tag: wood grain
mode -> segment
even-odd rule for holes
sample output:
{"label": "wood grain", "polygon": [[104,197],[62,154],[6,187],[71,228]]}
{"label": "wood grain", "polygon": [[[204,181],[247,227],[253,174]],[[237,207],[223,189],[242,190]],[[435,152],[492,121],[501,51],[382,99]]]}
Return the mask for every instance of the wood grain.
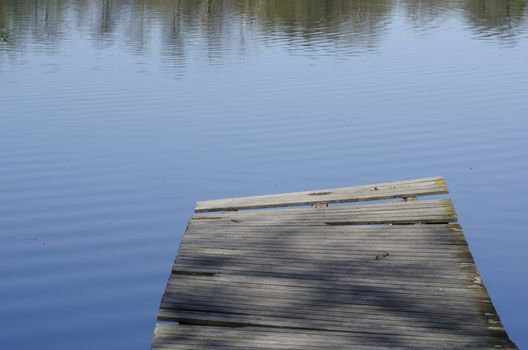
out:
{"label": "wood grain", "polygon": [[432,177],[420,179],[376,184],[365,186],[359,186],[344,188],[336,188],[292,193],[260,196],[243,197],[237,198],[202,201],[198,202],[196,208],[196,212],[249,209],[294,206],[327,203],[339,203],[398,198],[443,194],[449,193],[443,177]]}
{"label": "wood grain", "polygon": [[[160,307],[152,349],[370,349],[516,349],[503,327],[475,265],[451,201],[447,199],[401,201],[389,203],[355,204],[328,207],[320,204],[376,200],[448,193],[443,178],[431,178],[346,188],[199,202],[180,245]],[[282,208],[307,204],[316,205],[308,208]]]}

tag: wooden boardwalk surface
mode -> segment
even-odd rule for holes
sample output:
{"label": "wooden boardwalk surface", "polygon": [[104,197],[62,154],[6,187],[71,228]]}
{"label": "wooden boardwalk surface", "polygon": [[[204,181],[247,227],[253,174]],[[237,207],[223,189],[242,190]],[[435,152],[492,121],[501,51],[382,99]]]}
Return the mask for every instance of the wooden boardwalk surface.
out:
{"label": "wooden boardwalk surface", "polygon": [[[440,177],[394,183],[297,193],[199,202],[181,243],[161,304],[152,349],[462,349],[517,349],[505,332],[477,270],[449,199],[415,200],[417,196],[445,194],[448,188]],[[367,204],[331,205],[335,203],[356,202],[400,198],[397,202],[386,201]],[[309,204],[310,207],[282,208]]]}

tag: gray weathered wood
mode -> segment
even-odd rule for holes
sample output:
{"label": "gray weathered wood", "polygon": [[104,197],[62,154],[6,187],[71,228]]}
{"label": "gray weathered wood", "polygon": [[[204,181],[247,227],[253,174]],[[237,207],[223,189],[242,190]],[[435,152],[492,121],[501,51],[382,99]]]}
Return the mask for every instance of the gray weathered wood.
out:
{"label": "gray weathered wood", "polygon": [[238,226],[265,226],[269,227],[282,226],[293,226],[297,227],[323,225],[321,226],[345,225],[386,224],[431,223],[448,223],[458,220],[451,201],[446,199],[438,200],[417,201],[349,206],[345,207],[321,208],[301,208],[277,210],[216,213],[196,213],[191,220],[192,224],[200,222],[204,225],[223,226],[233,227]]}
{"label": "gray weathered wood", "polygon": [[345,188],[337,188],[293,193],[259,196],[203,201],[197,202],[196,212],[264,208],[306,205],[321,203],[339,203],[398,198],[442,194],[449,193],[444,180],[440,177],[432,177],[407,181],[403,181]]}
{"label": "gray weathered wood", "polygon": [[[452,203],[449,199],[419,200],[328,207],[318,204],[362,201],[448,193],[441,177],[415,180],[348,188],[199,202],[182,241],[160,307],[157,320],[170,323],[157,325],[151,349],[245,349],[249,350],[294,349],[517,349],[508,337],[480,277],[457,219]],[[311,208],[281,208],[306,204],[317,204]],[[279,209],[248,210],[274,207]]]}
{"label": "gray weathered wood", "polygon": [[310,350],[317,349],[351,349],[366,350],[377,349],[381,350],[394,349],[431,349],[435,350],[456,349],[494,349],[491,345],[479,338],[466,339],[463,343],[457,342],[435,341],[423,337],[419,338],[407,337],[399,335],[385,336],[367,333],[352,333],[329,331],[297,330],[293,332],[287,329],[275,328],[244,327],[240,328],[215,327],[215,326],[204,327],[193,325],[171,325],[161,324],[156,327],[156,340],[154,344],[154,349],[290,349],[306,349]]}

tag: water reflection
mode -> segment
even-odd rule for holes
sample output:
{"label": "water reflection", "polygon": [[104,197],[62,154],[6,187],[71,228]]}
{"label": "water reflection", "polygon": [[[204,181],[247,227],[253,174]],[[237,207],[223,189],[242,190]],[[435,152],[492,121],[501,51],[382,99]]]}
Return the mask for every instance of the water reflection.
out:
{"label": "water reflection", "polygon": [[469,25],[477,31],[482,37],[489,37],[498,36],[499,38],[510,39],[518,35],[519,30],[524,26],[526,29],[526,23],[525,19],[528,12],[528,2],[524,0],[466,0],[463,7],[465,16]]}
{"label": "water reflection", "polygon": [[89,33],[94,40],[96,47],[108,47],[118,38],[126,42],[131,52],[142,53],[154,41],[159,38],[166,57],[177,66],[181,65],[185,57],[186,47],[195,45],[198,37],[201,41],[200,49],[206,51],[208,59],[214,63],[216,56],[221,56],[225,48],[236,46],[241,53],[253,38],[251,31],[258,31],[260,40],[273,40],[277,37],[290,48],[305,53],[317,50],[319,54],[330,51],[351,53],[354,49],[367,50],[375,48],[381,36],[385,33],[393,14],[403,8],[409,21],[416,27],[427,25],[440,18],[448,18],[449,14],[462,13],[468,25],[481,37],[511,38],[516,36],[522,28],[526,28],[527,1],[523,0],[495,0],[437,1],[409,0],[401,2],[394,0],[352,1],[334,0],[247,0],[241,1],[205,0],[168,0],[144,1],[103,0],[96,2],[81,0],[60,1],[52,0],[44,2],[7,0],[0,2],[0,40],[3,50],[23,50],[28,43],[42,45],[51,50],[77,29],[80,33]]}
{"label": "water reflection", "polygon": [[417,28],[431,28],[432,24],[434,24],[436,20],[443,18],[448,18],[449,11],[452,10],[452,6],[453,2],[449,0],[440,1],[436,0],[408,0],[403,3],[408,20]]}
{"label": "water reflection", "polygon": [[242,16],[257,19],[259,24],[258,28],[264,32],[276,34],[280,33],[290,38],[290,42],[294,45],[298,43],[308,45],[314,40],[320,41],[323,37],[334,44],[339,42],[345,45],[357,42],[362,42],[361,46],[370,45],[379,34],[383,32],[389,22],[390,13],[393,6],[393,1],[387,0],[365,1],[336,1],[314,0],[305,1],[301,0],[287,1],[273,0],[275,1],[249,1],[245,7],[236,9]]}

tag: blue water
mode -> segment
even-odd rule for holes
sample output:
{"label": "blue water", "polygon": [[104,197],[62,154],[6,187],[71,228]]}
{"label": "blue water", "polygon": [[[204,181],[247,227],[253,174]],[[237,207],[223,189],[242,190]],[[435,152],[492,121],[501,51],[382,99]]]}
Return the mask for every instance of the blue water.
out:
{"label": "blue water", "polygon": [[528,215],[528,0],[403,1],[326,1],[320,0],[260,1],[168,0],[162,1],[2,0],[0,6],[0,349],[148,349],[161,296],[181,237],[197,200],[326,188],[439,175],[446,178],[471,250],[507,331],[520,348],[528,348],[526,325],[528,285]]}

